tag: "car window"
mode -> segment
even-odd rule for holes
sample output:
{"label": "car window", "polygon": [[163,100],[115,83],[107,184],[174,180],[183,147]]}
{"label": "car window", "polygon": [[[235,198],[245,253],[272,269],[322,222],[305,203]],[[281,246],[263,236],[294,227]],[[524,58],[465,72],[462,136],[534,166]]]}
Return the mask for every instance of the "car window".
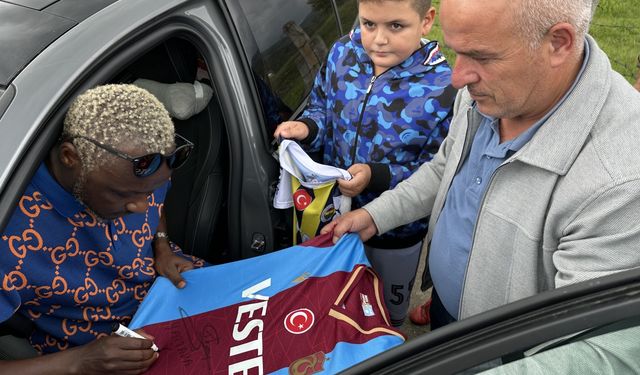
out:
{"label": "car window", "polygon": [[332,3],[326,0],[266,0],[257,2],[253,0],[240,0],[239,3],[254,37],[259,51],[259,58],[253,57],[251,63],[269,127],[275,129],[275,122],[286,120],[303,101],[310,90],[316,73],[323,62],[331,45],[339,36],[338,25]]}
{"label": "car window", "polygon": [[478,373],[485,375],[548,374],[585,374],[594,373],[606,375],[623,374],[640,374],[640,316],[637,317],[579,332],[541,344],[523,352],[510,354],[465,371],[461,374]]}
{"label": "car window", "polygon": [[357,13],[358,8],[357,4],[357,0],[336,0],[336,4],[339,12],[339,17],[341,22],[343,33],[346,34],[352,29],[355,24],[357,20]]}

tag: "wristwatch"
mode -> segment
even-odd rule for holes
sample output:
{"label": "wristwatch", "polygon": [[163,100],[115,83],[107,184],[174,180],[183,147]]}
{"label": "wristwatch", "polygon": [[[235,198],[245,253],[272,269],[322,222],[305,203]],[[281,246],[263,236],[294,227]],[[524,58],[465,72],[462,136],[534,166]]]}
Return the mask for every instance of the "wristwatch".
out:
{"label": "wristwatch", "polygon": [[165,239],[168,241],[169,241],[169,237],[167,233],[162,231],[157,231],[159,232],[156,232],[153,238],[152,242],[156,242],[156,241],[161,239]]}

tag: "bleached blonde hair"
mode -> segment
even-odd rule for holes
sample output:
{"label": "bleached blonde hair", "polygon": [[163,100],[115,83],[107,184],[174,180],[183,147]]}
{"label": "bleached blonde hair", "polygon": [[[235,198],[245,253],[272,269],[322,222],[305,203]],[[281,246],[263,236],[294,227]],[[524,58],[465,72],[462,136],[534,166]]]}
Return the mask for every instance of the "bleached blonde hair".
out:
{"label": "bleached blonde hair", "polygon": [[174,126],[168,112],[157,98],[147,91],[134,85],[126,84],[107,84],[90,89],[76,98],[71,105],[64,120],[63,139],[71,141],[78,151],[83,168],[85,174],[109,162],[108,152],[88,141],[76,136],[84,136],[117,149],[124,144],[138,147],[145,153],[166,153],[173,147],[174,139]]}
{"label": "bleached blonde hair", "polygon": [[527,43],[530,51],[534,51],[539,47],[545,35],[550,28],[556,24],[563,22],[573,25],[576,30],[577,37],[575,45],[576,53],[581,53],[583,49],[583,41],[588,31],[592,16],[593,7],[597,5],[597,1],[591,0],[517,0],[509,3],[514,16],[513,22],[516,26],[516,30]]}

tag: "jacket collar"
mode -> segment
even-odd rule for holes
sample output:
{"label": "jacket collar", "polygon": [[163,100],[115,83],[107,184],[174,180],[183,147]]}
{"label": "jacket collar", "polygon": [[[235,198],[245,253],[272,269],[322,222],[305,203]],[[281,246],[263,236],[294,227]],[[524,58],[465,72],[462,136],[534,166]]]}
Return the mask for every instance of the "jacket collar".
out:
{"label": "jacket collar", "polygon": [[[430,41],[423,39],[422,47],[415,51],[411,56],[401,63],[383,74],[390,74],[392,78],[404,78],[433,69],[434,67],[443,63],[447,63],[445,58],[441,51],[437,41]],[[373,63],[363,47],[362,42],[360,26],[356,26],[349,34],[351,48],[355,51],[358,61],[367,67],[366,72],[373,75]]]}

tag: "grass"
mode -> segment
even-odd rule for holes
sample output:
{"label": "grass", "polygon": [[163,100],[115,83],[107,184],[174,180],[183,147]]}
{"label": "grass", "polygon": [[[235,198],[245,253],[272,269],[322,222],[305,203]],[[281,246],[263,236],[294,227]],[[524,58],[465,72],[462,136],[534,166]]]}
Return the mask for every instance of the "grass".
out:
{"label": "grass", "polygon": [[[634,83],[639,70],[637,66],[640,53],[640,0],[600,0],[590,29],[590,33],[609,57],[613,68],[627,79],[630,83]],[[438,17],[428,37],[428,39],[442,41],[443,39]],[[452,66],[455,61],[455,54],[443,45],[444,54]],[[438,9],[440,0],[434,0],[432,5]]]}
{"label": "grass", "polygon": [[590,33],[596,40],[601,48],[607,53],[611,61],[612,67],[626,78],[631,83],[635,82],[636,73],[638,72],[637,59],[640,54],[640,0],[601,0],[599,4],[591,26]]}

